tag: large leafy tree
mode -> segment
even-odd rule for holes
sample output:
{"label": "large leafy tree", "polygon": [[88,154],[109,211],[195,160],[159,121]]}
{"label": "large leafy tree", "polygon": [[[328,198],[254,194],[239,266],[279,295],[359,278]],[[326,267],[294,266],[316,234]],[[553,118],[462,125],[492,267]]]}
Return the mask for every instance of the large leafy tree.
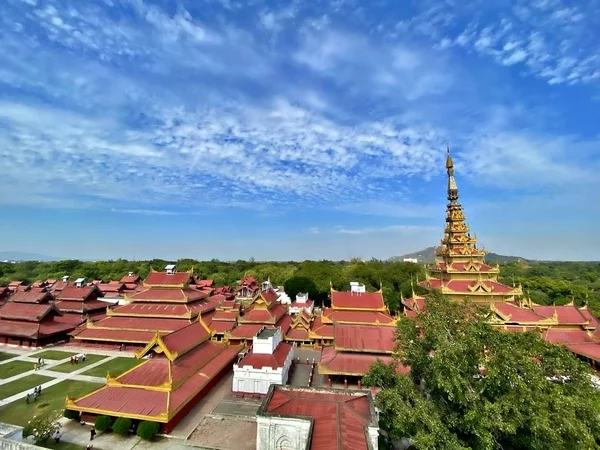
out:
{"label": "large leafy tree", "polygon": [[378,364],[373,366],[363,383],[383,388],[377,397],[382,423],[395,438],[412,437],[416,449],[600,449],[600,412],[596,409],[600,396],[591,383],[591,369],[563,348],[544,342],[537,333],[508,333],[493,328],[486,321],[485,312],[470,304],[453,304],[435,293],[428,300],[427,310],[413,318],[401,318],[397,331],[398,353],[402,363],[411,367],[410,375],[398,375],[389,367]]}

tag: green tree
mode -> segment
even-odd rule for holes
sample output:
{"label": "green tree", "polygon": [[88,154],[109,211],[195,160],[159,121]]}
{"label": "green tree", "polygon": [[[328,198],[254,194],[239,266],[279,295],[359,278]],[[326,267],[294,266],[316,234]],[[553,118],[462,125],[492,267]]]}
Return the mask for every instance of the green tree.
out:
{"label": "green tree", "polygon": [[382,423],[394,437],[411,437],[417,449],[572,449],[593,449],[600,444],[600,417],[596,408],[600,395],[591,384],[591,369],[563,348],[546,342],[536,333],[506,333],[493,328],[486,321],[483,311],[471,304],[452,303],[434,293],[428,300],[427,310],[413,318],[401,318],[397,329],[398,354],[402,363],[411,367],[410,375],[399,375],[376,365],[365,379],[365,384],[376,384],[383,388],[377,399]]}
{"label": "green tree", "polygon": [[36,445],[44,445],[48,439],[58,431],[59,431],[61,427],[59,420],[62,415],[60,411],[53,411],[33,417],[23,429],[22,434],[23,438],[32,437]]}
{"label": "green tree", "polygon": [[309,278],[301,276],[295,276],[286,280],[284,284],[284,289],[286,293],[293,301],[298,293],[308,293],[310,299],[316,299],[319,295],[318,290],[316,284]]}

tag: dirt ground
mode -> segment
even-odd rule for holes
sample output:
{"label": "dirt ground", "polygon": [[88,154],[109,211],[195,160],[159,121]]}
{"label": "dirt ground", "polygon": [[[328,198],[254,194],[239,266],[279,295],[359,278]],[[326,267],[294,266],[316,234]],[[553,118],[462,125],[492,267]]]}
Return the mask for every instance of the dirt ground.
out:
{"label": "dirt ground", "polygon": [[220,450],[256,450],[256,444],[257,426],[256,422],[230,417],[215,418],[207,416],[203,418],[198,426],[191,435],[189,439],[191,444],[198,444],[203,446]]}

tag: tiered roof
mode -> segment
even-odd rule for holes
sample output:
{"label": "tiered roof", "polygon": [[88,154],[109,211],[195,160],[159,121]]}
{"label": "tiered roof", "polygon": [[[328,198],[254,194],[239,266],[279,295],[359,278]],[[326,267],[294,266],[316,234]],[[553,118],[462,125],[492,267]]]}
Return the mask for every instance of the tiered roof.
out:
{"label": "tiered roof", "polygon": [[168,423],[189,403],[208,388],[215,377],[231,366],[241,348],[209,341],[212,332],[200,319],[165,336],[157,331],[144,348],[136,352],[136,358],[142,358],[153,352],[153,357],[118,377],[107,376],[107,385],[79,399],[68,398],[66,404],[68,409],[91,413]]}
{"label": "tiered roof", "polygon": [[480,303],[491,303],[497,301],[514,300],[522,295],[522,289],[518,287],[510,287],[498,282],[499,266],[491,266],[484,262],[485,251],[476,247],[477,237],[472,236],[464,214],[462,205],[459,201],[459,193],[454,174],[454,165],[448,148],[446,164],[448,178],[447,195],[448,203],[446,209],[446,224],[441,245],[436,251],[436,262],[429,268],[426,280],[419,284],[425,288],[439,290],[453,300],[461,300],[467,298]]}
{"label": "tiered roof", "polygon": [[14,302],[10,301],[0,307],[0,335],[34,339],[38,339],[70,331],[75,327],[69,323],[59,322],[54,319],[59,317],[63,314],[57,309],[53,303],[43,302],[38,303],[34,302]]}
{"label": "tiered roof", "polygon": [[125,299],[129,303],[111,308],[107,308],[105,317],[95,322],[88,321],[85,325],[72,334],[79,340],[141,344],[147,342],[157,333],[165,335],[187,326],[194,322],[198,317],[202,316],[206,324],[210,320],[206,315],[215,310],[218,304],[219,299],[211,297],[212,288],[203,287],[200,291],[189,284],[196,282],[191,272],[176,272],[174,266],[169,272],[160,272],[152,271],[143,283],[143,290],[131,294],[125,293]]}
{"label": "tiered roof", "polygon": [[258,417],[289,417],[299,420],[308,420],[311,424],[311,434],[306,441],[310,443],[310,450],[364,450],[370,448],[369,429],[373,429],[375,435],[379,435],[376,431],[378,427],[376,414],[371,393],[367,391],[345,391],[330,389],[303,388],[275,385],[271,385],[265,399],[257,413]]}

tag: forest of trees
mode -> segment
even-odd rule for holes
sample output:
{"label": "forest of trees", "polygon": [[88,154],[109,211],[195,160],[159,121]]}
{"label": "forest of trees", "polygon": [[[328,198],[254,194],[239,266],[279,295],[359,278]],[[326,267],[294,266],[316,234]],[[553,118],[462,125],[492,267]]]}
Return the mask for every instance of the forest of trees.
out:
{"label": "forest of trees", "polygon": [[[364,283],[369,290],[377,290],[382,284],[385,300],[392,311],[397,310],[401,291],[404,296],[411,296],[411,280],[423,280],[425,275],[424,265],[376,260],[365,261],[355,260],[342,262],[334,261],[271,262],[243,261],[227,262],[215,260],[201,261],[190,259],[182,259],[177,261],[154,260],[148,261],[129,261],[125,260],[86,262],[75,260],[40,262],[0,263],[0,285],[5,285],[14,279],[30,282],[69,275],[73,278],[84,277],[89,280],[117,280],[130,271],[145,277],[151,269],[162,270],[167,263],[176,263],[179,270],[187,270],[193,267],[196,274],[202,278],[214,279],[217,285],[232,285],[245,275],[253,275],[259,280],[265,280],[269,277],[274,285],[284,285],[288,294],[292,297],[299,291],[307,290],[317,302],[325,302],[328,298],[330,281],[336,289],[348,289],[350,280]],[[536,263],[512,262],[501,266],[501,281],[508,284],[521,283],[534,302],[541,304],[565,304],[573,299],[580,305],[586,302],[596,314],[600,316],[600,262],[544,262]],[[417,293],[425,293],[416,286]]]}

